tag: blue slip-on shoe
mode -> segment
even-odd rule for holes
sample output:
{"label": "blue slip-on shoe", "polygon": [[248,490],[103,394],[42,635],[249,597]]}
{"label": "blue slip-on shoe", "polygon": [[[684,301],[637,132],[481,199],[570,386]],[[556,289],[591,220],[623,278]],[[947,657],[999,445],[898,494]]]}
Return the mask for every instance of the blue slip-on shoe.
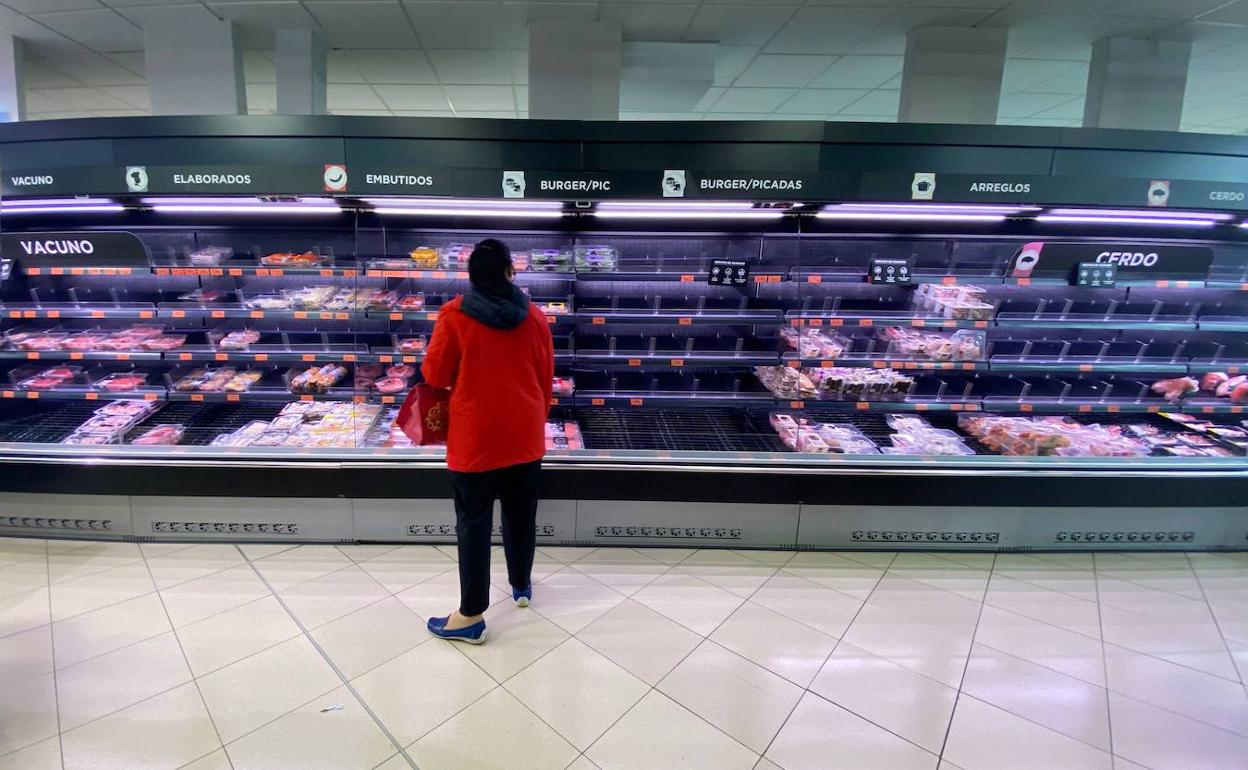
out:
{"label": "blue slip-on shoe", "polygon": [[532,586],[530,585],[527,589],[512,589],[513,599],[517,607],[525,608],[530,605],[532,598]]}
{"label": "blue slip-on shoe", "polygon": [[427,623],[428,630],[434,635],[444,639],[463,642],[476,645],[482,644],[485,640],[486,622],[482,620],[470,626],[454,630],[447,630],[445,627],[450,617],[430,617]]}

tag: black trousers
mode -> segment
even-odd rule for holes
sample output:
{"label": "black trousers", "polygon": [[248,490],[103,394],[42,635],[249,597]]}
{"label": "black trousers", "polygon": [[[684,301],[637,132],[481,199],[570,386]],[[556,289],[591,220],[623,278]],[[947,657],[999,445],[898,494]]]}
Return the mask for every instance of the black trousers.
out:
{"label": "black trousers", "polygon": [[536,539],[535,525],[542,462],[536,461],[478,473],[451,472],[457,521],[457,533],[461,598],[460,611],[465,616],[482,614],[489,605],[491,535],[493,506],[496,499],[501,501],[502,536],[510,584],[513,588],[524,589],[530,586]]}

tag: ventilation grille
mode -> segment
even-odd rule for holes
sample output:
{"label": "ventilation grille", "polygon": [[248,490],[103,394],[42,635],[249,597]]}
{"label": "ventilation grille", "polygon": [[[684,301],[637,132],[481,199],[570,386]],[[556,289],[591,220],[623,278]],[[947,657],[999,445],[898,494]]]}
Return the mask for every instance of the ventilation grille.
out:
{"label": "ventilation grille", "polygon": [[851,537],[853,541],[880,542],[946,542],[969,543],[998,543],[1001,535],[997,532],[955,531],[868,531],[858,530],[852,532]]}
{"label": "ventilation grille", "polygon": [[[412,524],[407,526],[406,531],[407,535],[421,537],[438,537],[442,536],[451,537],[455,536],[455,524]],[[554,537],[556,528],[552,525],[537,525],[536,531],[537,537]],[[501,529],[498,525],[491,529],[494,536],[501,537]]]}
{"label": "ventilation grille", "polygon": [[210,522],[152,521],[150,530],[155,533],[228,534],[299,535],[299,524],[294,522]]}
{"label": "ventilation grille", "polygon": [[703,539],[738,540],[742,538],[742,530],[738,528],[690,527],[672,527],[628,526],[599,526],[595,528],[595,536],[603,538],[670,538]]}
{"label": "ventilation grille", "polygon": [[46,530],[70,530],[103,532],[112,531],[114,524],[113,520],[28,517],[10,517],[0,517],[0,527],[9,528],[35,529]]}
{"label": "ventilation grille", "polygon": [[1055,534],[1054,542],[1126,542],[1130,543],[1165,542],[1192,542],[1195,538],[1195,532],[1191,531],[1077,531],[1060,531]]}

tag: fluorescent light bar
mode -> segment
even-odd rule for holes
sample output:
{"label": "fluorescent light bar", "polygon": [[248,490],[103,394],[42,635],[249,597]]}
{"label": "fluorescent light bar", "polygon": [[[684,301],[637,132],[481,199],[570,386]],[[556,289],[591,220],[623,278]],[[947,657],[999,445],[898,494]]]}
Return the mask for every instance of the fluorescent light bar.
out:
{"label": "fluorescent light bar", "polygon": [[124,211],[125,207],[119,204],[97,204],[70,206],[48,205],[50,206],[28,205],[14,206],[9,203],[0,205],[0,214],[79,213],[115,213]]}
{"label": "fluorescent light bar", "polygon": [[914,203],[846,203],[824,208],[825,211],[832,211],[850,209],[855,210],[878,211],[950,213],[993,213],[1008,214],[1040,210],[1037,206],[1019,206],[984,204],[936,204]]}
{"label": "fluorescent light bar", "polygon": [[477,209],[512,209],[516,208],[528,210],[543,209],[561,210],[564,202],[556,200],[515,199],[511,200],[439,198],[395,198],[362,198],[361,200],[374,207],[392,208]]}
{"label": "fluorescent light bar", "polygon": [[478,209],[447,207],[379,207],[372,210],[376,213],[386,215],[413,215],[436,216],[537,218],[560,218],[566,214],[562,210],[517,208],[513,207],[503,208],[476,208]]}
{"label": "fluorescent light bar", "polygon": [[1174,210],[1161,208],[1153,209],[1109,209],[1087,208],[1057,208],[1049,211],[1049,215],[1066,216],[1105,216],[1123,218],[1123,217],[1149,219],[1153,218],[1207,220],[1212,221],[1225,221],[1233,218],[1233,214],[1223,213]]}
{"label": "fluorescent light bar", "polygon": [[670,211],[708,209],[721,210],[753,210],[754,204],[747,201],[734,202],[698,201],[608,201],[599,203],[597,207],[597,211],[620,210],[666,210]]}
{"label": "fluorescent light bar", "polygon": [[707,219],[778,219],[784,216],[785,210],[761,209],[747,209],[711,210],[704,209],[679,211],[646,209],[642,210],[601,210],[593,212],[594,216],[600,219],[677,219],[682,220]]}
{"label": "fluorescent light bar", "polygon": [[939,212],[925,213],[858,211],[825,211],[818,212],[815,216],[819,219],[852,220],[915,221],[998,222],[1002,222],[1007,218],[1006,214],[943,213]]}
{"label": "fluorescent light bar", "polygon": [[1077,216],[1055,215],[1040,215],[1035,217],[1036,222],[1046,223],[1087,224],[1146,225],[1180,226],[1197,227],[1211,227],[1219,223],[1213,220],[1188,218],[1129,216],[1125,217],[1105,216]]}
{"label": "fluorescent light bar", "polygon": [[57,199],[38,199],[8,200],[3,202],[3,207],[62,207],[69,208],[87,205],[96,205],[110,202],[104,199],[78,198],[61,198]]}
{"label": "fluorescent light bar", "polygon": [[214,214],[221,213],[258,214],[336,214],[342,211],[339,207],[311,206],[267,206],[241,205],[174,205],[159,204],[151,206],[152,210],[161,213],[191,213]]}

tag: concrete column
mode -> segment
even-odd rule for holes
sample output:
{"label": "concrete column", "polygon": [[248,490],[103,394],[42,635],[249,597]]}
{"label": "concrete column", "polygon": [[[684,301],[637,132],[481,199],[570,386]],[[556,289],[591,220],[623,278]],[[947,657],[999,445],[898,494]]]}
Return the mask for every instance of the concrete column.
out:
{"label": "concrete column", "polygon": [[1006,50],[1007,29],[947,27],[919,27],[908,33],[903,68],[898,120],[902,122],[966,124],[992,124],[996,122]]}
{"label": "concrete column", "polygon": [[24,60],[23,42],[9,34],[0,34],[0,122],[14,122],[26,119],[23,76]]}
{"label": "concrete column", "polygon": [[604,22],[545,20],[529,22],[529,117],[535,119],[597,120],[618,120],[622,61],[622,25],[618,22]]}
{"label": "concrete column", "polygon": [[1179,131],[1191,50],[1190,41],[1136,39],[1119,37],[1101,38],[1093,45],[1083,123],[1085,127],[1163,130]]}
{"label": "concrete column", "polygon": [[313,29],[279,29],[276,33],[276,87],[277,113],[285,115],[317,115],[326,114],[326,48],[323,38]]}
{"label": "concrete column", "polygon": [[246,114],[246,99],[241,47],[234,22],[212,20],[204,22],[150,22],[144,26],[145,67],[154,115],[231,115]]}

